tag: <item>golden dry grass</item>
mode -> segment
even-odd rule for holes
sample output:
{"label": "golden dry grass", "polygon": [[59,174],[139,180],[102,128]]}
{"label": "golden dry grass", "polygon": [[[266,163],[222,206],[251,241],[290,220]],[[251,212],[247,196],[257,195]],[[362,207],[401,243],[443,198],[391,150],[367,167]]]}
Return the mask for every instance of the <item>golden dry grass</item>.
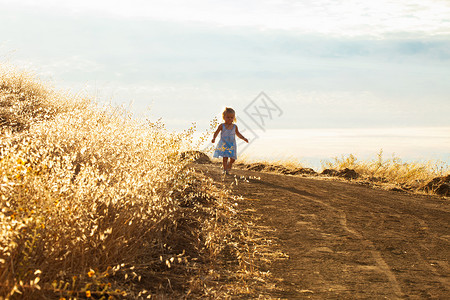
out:
{"label": "golden dry grass", "polygon": [[259,159],[253,159],[247,155],[244,154],[243,156],[240,156],[236,163],[241,164],[249,165],[257,163],[259,164],[263,164],[269,166],[283,166],[290,169],[303,168],[304,164],[298,159],[291,157],[293,158],[287,158],[275,160]]}
{"label": "golden dry grass", "polygon": [[401,158],[394,156],[390,158],[384,158],[382,149],[377,154],[375,158],[363,161],[358,159],[356,156],[351,154],[346,156],[336,157],[330,161],[324,161],[322,164],[323,168],[327,168],[339,170],[347,168],[355,170],[360,175],[367,179],[403,186],[415,189],[421,187],[427,182],[436,177],[444,176],[450,172],[449,166],[446,162],[440,161],[408,162],[404,162]]}
{"label": "golden dry grass", "polygon": [[[195,173],[188,165],[190,160],[180,159],[180,151],[194,147],[190,143],[193,127],[180,134],[166,131],[163,124],[135,119],[125,109],[110,107],[99,107],[90,99],[57,93],[26,73],[4,67],[0,72],[0,194],[0,298],[16,298],[33,299],[46,297],[51,299],[90,298],[102,299],[127,298],[133,299],[159,295],[166,297],[224,297],[235,294],[252,292],[250,278],[259,276],[253,262],[256,258],[256,245],[250,246],[245,242],[256,238],[249,227],[237,217],[231,197],[226,190],[217,188],[211,180]],[[222,261],[233,261],[231,265],[224,266]]]}
{"label": "golden dry grass", "polygon": [[[405,162],[400,158],[393,155],[391,158],[385,158],[383,154],[383,150],[380,150],[373,159],[364,160],[360,160],[354,154],[345,155],[328,160],[322,161],[322,170],[329,169],[340,171],[348,168],[355,171],[358,175],[358,180],[368,181],[373,184],[388,188],[392,188],[397,186],[413,192],[427,193],[436,194],[435,188],[425,187],[432,180],[438,177],[443,177],[450,174],[450,169],[448,163],[441,161],[432,160],[426,161]],[[238,166],[259,171],[271,172],[296,175],[296,171],[303,176],[314,176],[318,175],[311,169],[303,165],[298,159],[294,158],[270,161],[254,159],[244,154],[236,161],[235,165]],[[212,160],[217,163],[222,163],[217,159]]]}

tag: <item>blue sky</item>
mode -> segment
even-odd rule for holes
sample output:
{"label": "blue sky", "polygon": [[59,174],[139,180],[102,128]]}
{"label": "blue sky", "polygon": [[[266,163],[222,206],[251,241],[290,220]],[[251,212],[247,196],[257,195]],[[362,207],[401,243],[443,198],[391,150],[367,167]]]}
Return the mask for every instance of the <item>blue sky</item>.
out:
{"label": "blue sky", "polygon": [[135,1],[0,1],[0,61],[33,71],[56,87],[77,93],[86,92],[105,102],[132,103],[132,108],[137,114],[150,109],[149,114],[154,118],[162,117],[169,128],[184,129],[195,121],[201,129],[226,106],[236,107],[238,114],[263,90],[283,109],[283,115],[269,125],[274,129],[317,128],[411,127],[450,126],[448,115],[450,108],[450,2],[438,0],[358,1],[307,0],[303,1]]}

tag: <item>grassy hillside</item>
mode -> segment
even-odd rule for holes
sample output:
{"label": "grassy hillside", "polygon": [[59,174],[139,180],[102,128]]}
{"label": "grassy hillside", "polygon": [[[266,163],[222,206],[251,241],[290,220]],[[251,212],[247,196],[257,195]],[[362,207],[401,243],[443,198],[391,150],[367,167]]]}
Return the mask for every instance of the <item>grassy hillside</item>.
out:
{"label": "grassy hillside", "polygon": [[208,179],[196,174],[188,167],[189,159],[180,160],[180,150],[188,148],[192,130],[179,134],[168,132],[161,123],[137,120],[121,108],[99,107],[91,99],[58,93],[28,74],[4,67],[0,71],[0,232],[0,297],[33,299],[46,297],[50,299],[89,298],[103,299],[136,298],[159,295],[174,297],[193,296],[222,296],[252,292],[250,278],[259,276],[253,265],[256,256],[251,254],[253,248],[246,243],[252,233],[237,216],[227,191],[218,188]]}

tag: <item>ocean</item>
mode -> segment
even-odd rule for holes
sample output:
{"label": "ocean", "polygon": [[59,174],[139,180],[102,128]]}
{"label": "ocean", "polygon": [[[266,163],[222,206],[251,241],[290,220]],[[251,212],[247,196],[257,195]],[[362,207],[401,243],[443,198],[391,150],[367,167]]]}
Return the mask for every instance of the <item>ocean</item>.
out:
{"label": "ocean", "polygon": [[249,145],[237,138],[238,144],[238,156],[250,160],[293,160],[314,168],[319,169],[322,161],[345,155],[353,154],[359,159],[363,160],[374,159],[382,149],[384,158],[399,157],[405,162],[420,161],[442,161],[448,165],[450,161],[450,127],[417,127],[413,128],[350,128],[308,129],[280,129],[256,130],[252,132],[240,132],[250,140]]}

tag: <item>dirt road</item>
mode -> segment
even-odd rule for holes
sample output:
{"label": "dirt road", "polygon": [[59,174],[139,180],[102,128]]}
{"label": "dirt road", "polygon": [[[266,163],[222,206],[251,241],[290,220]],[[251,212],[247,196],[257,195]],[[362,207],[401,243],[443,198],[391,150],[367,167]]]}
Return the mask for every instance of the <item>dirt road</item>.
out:
{"label": "dirt road", "polygon": [[[232,187],[233,193],[244,197],[240,208],[253,210],[258,219],[258,225],[271,226],[282,251],[290,258],[274,262],[269,270],[280,280],[277,289],[269,295],[275,298],[297,299],[450,299],[450,204],[448,199],[380,190],[352,183],[256,172],[245,170],[233,170],[233,175],[224,177],[217,165],[208,164],[195,167],[222,184]],[[255,179],[250,176],[261,177]]]}

